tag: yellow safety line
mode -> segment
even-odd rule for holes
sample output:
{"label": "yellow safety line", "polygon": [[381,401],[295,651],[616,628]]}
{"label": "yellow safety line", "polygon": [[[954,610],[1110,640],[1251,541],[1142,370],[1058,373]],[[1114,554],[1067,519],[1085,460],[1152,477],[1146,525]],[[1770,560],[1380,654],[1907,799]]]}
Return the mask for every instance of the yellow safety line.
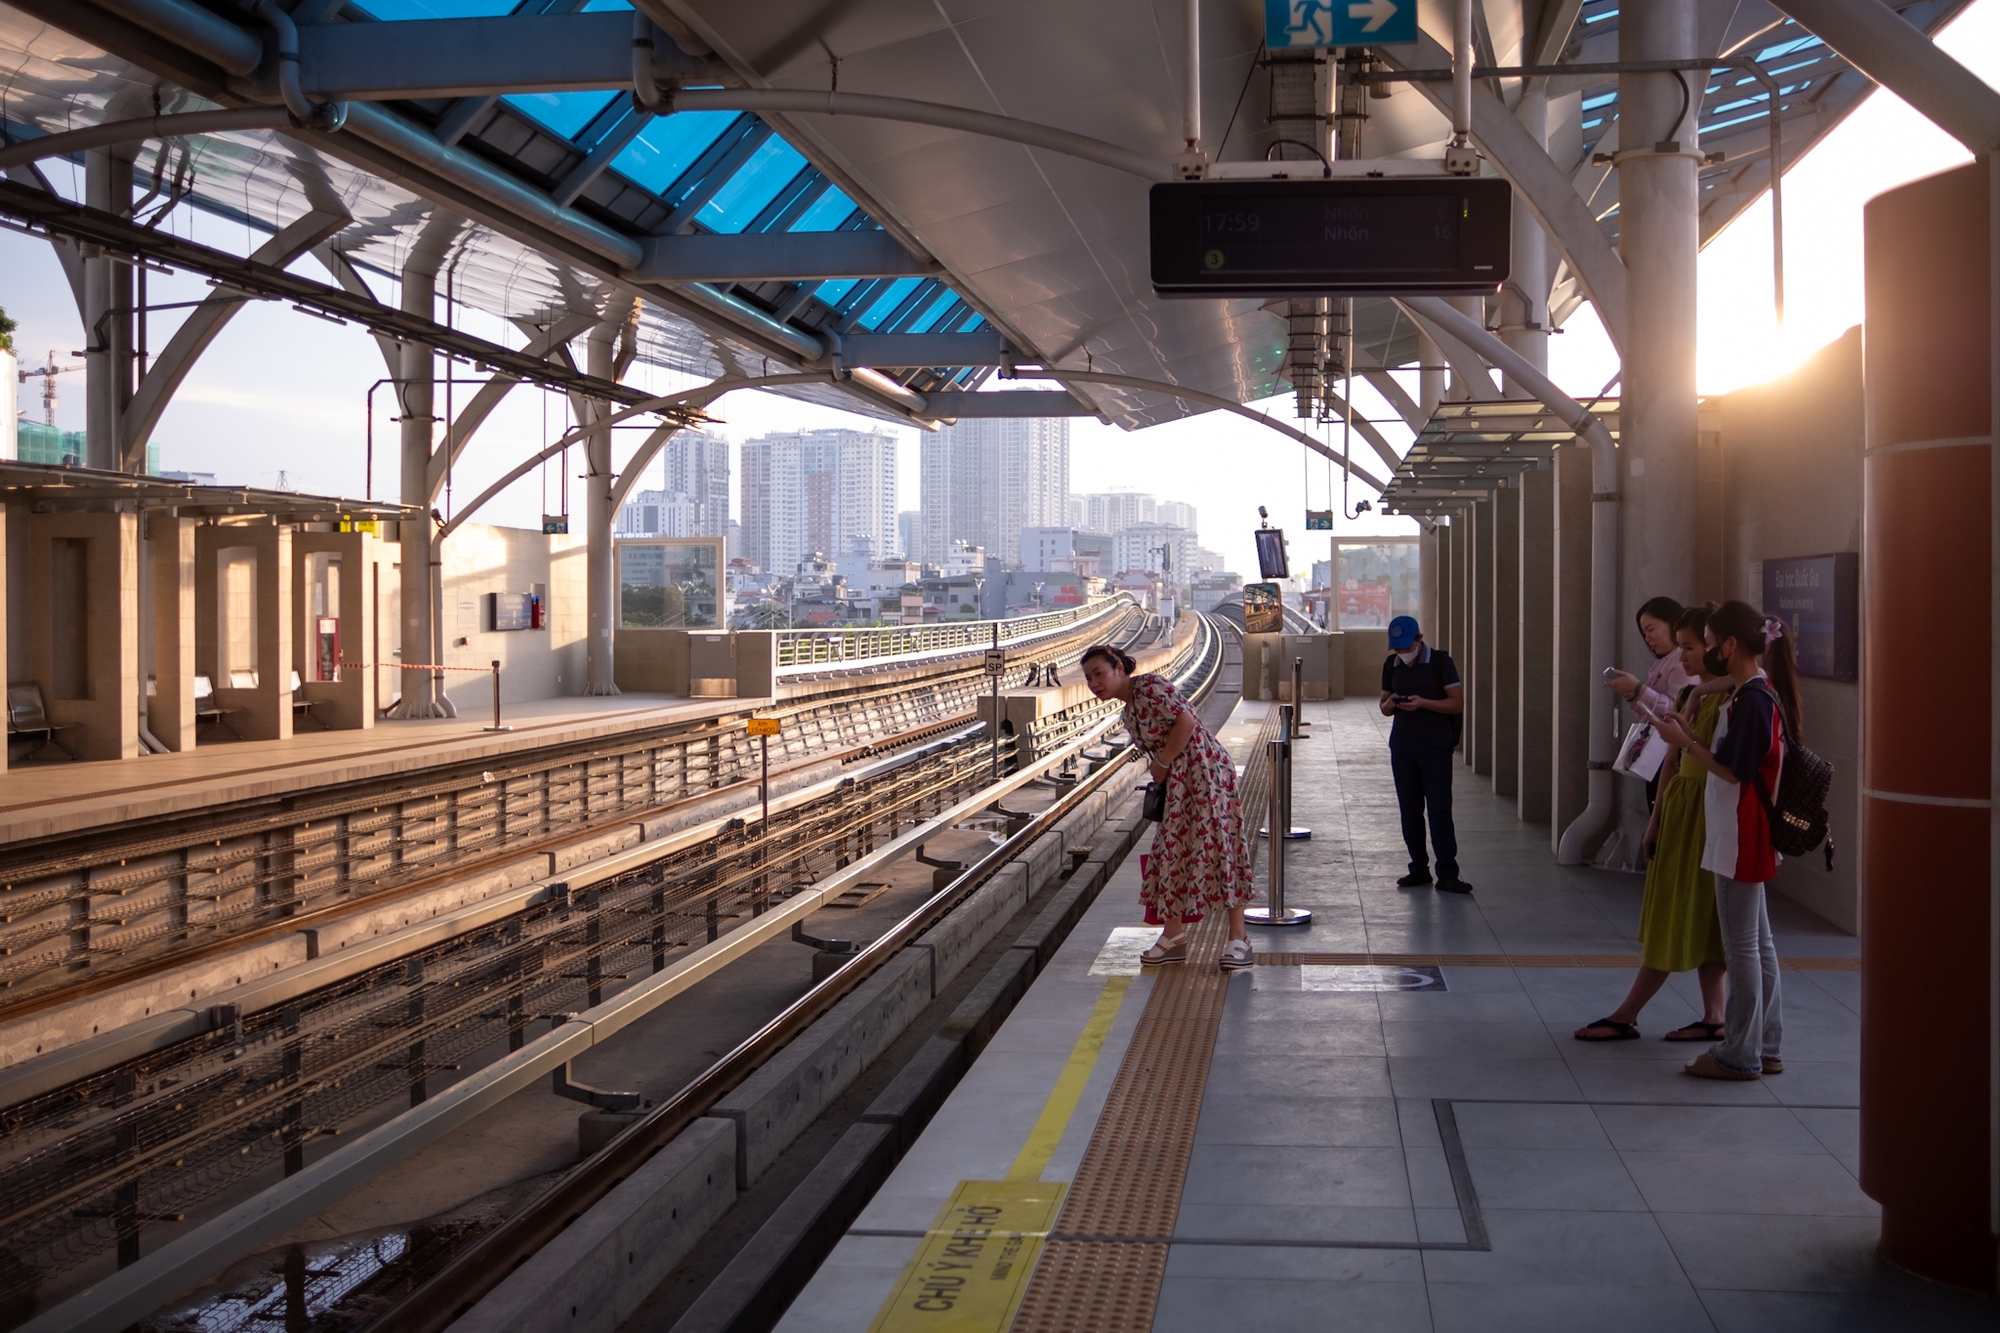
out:
{"label": "yellow safety line", "polygon": [[1068,1058],[1036,1122],[1006,1177],[1010,1181],[1037,1181],[1054,1156],[1100,1054],[1132,979],[1126,975],[1109,978]]}
{"label": "yellow safety line", "polygon": [[1058,1149],[1133,978],[1121,975],[1107,980],[1017,1159],[1003,1181],[961,1181],[910,1260],[870,1327],[870,1333],[1002,1333],[1012,1322],[1068,1188],[1065,1182],[1042,1183],[1039,1178]]}

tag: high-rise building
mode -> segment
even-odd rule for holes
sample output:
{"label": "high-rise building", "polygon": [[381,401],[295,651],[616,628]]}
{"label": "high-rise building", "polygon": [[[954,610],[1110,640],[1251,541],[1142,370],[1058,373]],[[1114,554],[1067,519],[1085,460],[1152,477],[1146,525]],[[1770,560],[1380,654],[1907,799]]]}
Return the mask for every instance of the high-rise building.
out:
{"label": "high-rise building", "polygon": [[1034,526],[1022,529],[1020,540],[1020,564],[1025,571],[1076,573],[1076,530],[1069,527]]}
{"label": "high-rise building", "polygon": [[801,508],[801,475],[798,463],[798,444],[796,435],[771,435],[743,441],[739,448],[741,502],[742,554],[767,573],[791,574],[796,568],[802,540],[797,519]]}
{"label": "high-rise building", "polygon": [[896,440],[891,435],[845,429],[824,429],[768,435],[743,442],[741,459],[743,552],[766,572],[789,575],[807,555],[833,556],[848,549],[852,538],[866,537],[872,551],[886,551],[897,536]]}
{"label": "high-rise building", "polygon": [[1139,523],[1157,522],[1157,501],[1149,494],[1131,491],[1104,492],[1083,495],[1084,517],[1080,527],[1093,531],[1115,533]]}
{"label": "high-rise building", "polygon": [[685,429],[671,438],[665,447],[665,492],[686,497],[690,506],[691,530],[681,536],[725,536],[730,518],[730,462],[728,441],[716,433]]}
{"label": "high-rise building", "polygon": [[663,451],[663,487],[639,491],[629,496],[614,520],[614,531],[620,536],[726,536],[730,522],[730,466],[728,441],[705,431],[685,430],[670,438]]}
{"label": "high-rise building", "polygon": [[916,560],[916,550],[919,543],[920,521],[920,510],[907,510],[899,512],[897,520],[897,535],[898,539],[895,554],[906,560]]}
{"label": "high-rise building", "polygon": [[1187,529],[1159,523],[1139,523],[1114,533],[1112,564],[1116,573],[1138,570],[1160,575],[1174,586],[1184,585],[1197,568],[1198,541],[1195,533]]}
{"label": "high-rise building", "polygon": [[696,523],[696,504],[685,494],[673,491],[647,490],[629,497],[614,519],[614,533],[619,536],[661,536],[676,537],[722,535],[699,530]]}
{"label": "high-rise building", "polygon": [[1067,419],[965,419],[923,439],[921,451],[921,487],[918,529],[918,559],[940,564],[954,540],[985,548],[990,557],[1014,565],[1021,561],[1020,534],[1024,528],[1064,526],[1068,514],[1069,426]]}
{"label": "high-rise building", "polygon": [[1198,531],[1197,511],[1194,505],[1178,501],[1161,500],[1155,506],[1154,521],[1162,524],[1186,529],[1191,532]]}

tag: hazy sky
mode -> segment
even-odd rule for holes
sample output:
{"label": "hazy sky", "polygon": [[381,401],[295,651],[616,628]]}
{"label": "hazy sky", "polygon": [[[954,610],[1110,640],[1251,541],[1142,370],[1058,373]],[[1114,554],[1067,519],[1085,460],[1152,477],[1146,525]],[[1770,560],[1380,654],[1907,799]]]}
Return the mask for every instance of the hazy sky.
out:
{"label": "hazy sky", "polygon": [[[1756,204],[1706,249],[1701,258],[1699,378],[1702,393],[1722,393],[1782,372],[1862,318],[1861,207],[1883,189],[1969,160],[1966,151],[1891,95],[1877,91],[1785,178],[1788,323],[1777,338],[1771,311],[1769,200]],[[291,487],[321,493],[360,495],[364,488],[365,394],[385,370],[369,336],[273,304],[254,304],[231,323],[186,382],[155,432],[165,468],[216,472],[224,480]],[[1072,422],[1072,491],[1137,488],[1197,505],[1203,544],[1222,553],[1238,572],[1255,568],[1250,536],[1261,503],[1288,529],[1303,529],[1303,510],[1340,502],[1323,460],[1302,468],[1304,449],[1273,432],[1224,413],[1211,414],[1130,434],[1086,420]],[[23,367],[37,366],[51,348],[62,365],[84,340],[73,300],[46,243],[0,231],[0,303],[21,325],[15,343]],[[462,504],[557,431],[565,418],[560,398],[517,388],[483,428],[454,477],[454,498]],[[1579,397],[1597,393],[1617,366],[1607,339],[1587,305],[1551,343],[1551,377]],[[765,395],[737,394],[711,410],[732,440],[784,428],[878,422]],[[1977,0],[1939,39],[1941,47],[2000,87],[2000,0]],[[482,512],[489,521],[533,526],[544,507],[558,508],[559,469],[524,479]],[[386,392],[377,395],[375,492],[394,495],[397,444]],[[180,234],[243,251],[246,229],[182,209],[171,224]],[[1354,400],[1400,449],[1409,437],[1385,402],[1357,381]],[[903,429],[900,507],[917,507],[917,431]],[[81,371],[60,378],[59,426],[83,427]],[[152,302],[192,300],[208,293],[200,278],[154,278]],[[631,379],[664,392],[690,382],[641,365]],[[42,419],[38,381],[20,385],[20,405],[32,420]],[[1341,532],[1414,531],[1408,520],[1362,521]],[[496,322],[471,315],[459,321],[471,332],[512,341]],[[156,317],[151,342],[165,346],[172,316]],[[1290,399],[1255,405],[1290,421]],[[616,454],[622,459],[641,434],[621,431]],[[297,270],[323,280],[317,264],[305,259]],[[1295,566],[1313,553],[1294,538]],[[1346,502],[1367,497],[1357,486]]]}

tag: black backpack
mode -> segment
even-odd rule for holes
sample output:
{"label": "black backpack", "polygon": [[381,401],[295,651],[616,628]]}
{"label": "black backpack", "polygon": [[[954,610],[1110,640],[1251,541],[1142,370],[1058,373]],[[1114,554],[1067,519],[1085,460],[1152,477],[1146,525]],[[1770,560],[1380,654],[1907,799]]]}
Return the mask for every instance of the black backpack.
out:
{"label": "black backpack", "polygon": [[[1761,775],[1756,779],[1758,793],[1769,818],[1772,848],[1784,857],[1799,858],[1824,844],[1827,869],[1831,871],[1834,850],[1825,803],[1835,768],[1817,753],[1791,740],[1787,733],[1775,800],[1765,788]],[[1774,712],[1783,727],[1783,706],[1776,704],[1776,692],[1763,686],[1774,698]]]}

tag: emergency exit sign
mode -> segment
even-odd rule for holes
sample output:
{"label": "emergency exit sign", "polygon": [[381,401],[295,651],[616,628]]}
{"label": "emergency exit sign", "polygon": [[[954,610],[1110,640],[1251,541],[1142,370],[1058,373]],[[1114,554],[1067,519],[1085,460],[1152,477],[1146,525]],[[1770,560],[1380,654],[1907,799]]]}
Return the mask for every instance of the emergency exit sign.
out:
{"label": "emergency exit sign", "polygon": [[1272,50],[1324,47],[1407,45],[1418,42],[1417,0],[1265,0],[1266,44]]}

